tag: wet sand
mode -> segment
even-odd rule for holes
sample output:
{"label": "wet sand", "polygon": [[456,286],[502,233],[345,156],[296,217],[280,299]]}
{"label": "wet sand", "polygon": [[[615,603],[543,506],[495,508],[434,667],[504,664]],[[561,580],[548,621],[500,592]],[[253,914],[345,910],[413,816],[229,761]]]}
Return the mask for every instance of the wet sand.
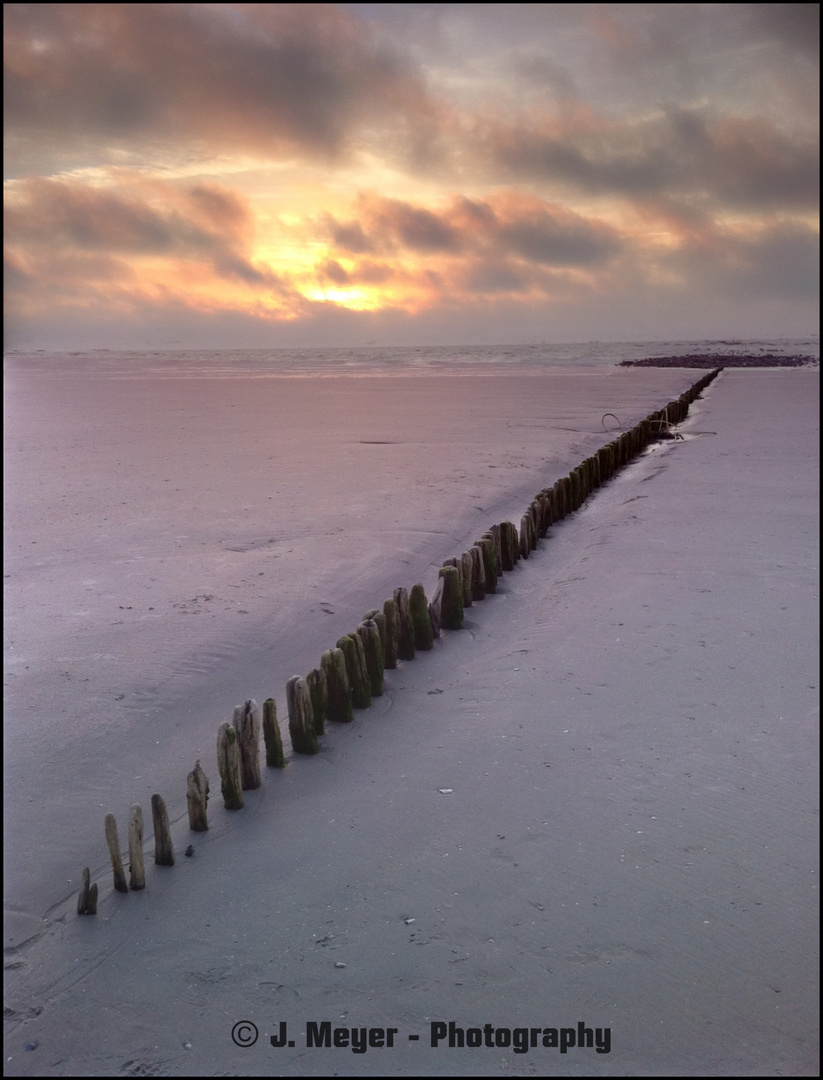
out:
{"label": "wet sand", "polygon": [[[240,699],[274,692],[258,685],[266,658],[277,688],[292,674],[313,666],[325,648],[398,584],[433,583],[439,559],[459,552],[493,520],[518,519],[531,495],[605,441],[599,418],[608,408],[633,422],[692,384],[691,372],[615,372],[595,409],[590,385],[575,404],[570,385],[537,408],[534,381],[503,407],[499,386],[476,411],[476,438],[443,439],[449,398],[441,393],[440,443],[420,434],[411,475],[406,454],[385,479],[387,495],[406,478],[402,559],[374,570],[400,542],[392,529],[361,528],[369,557],[351,564],[352,501],[329,509],[328,528],[343,527],[347,554],[329,562],[330,532],[307,527],[301,553],[322,551],[327,574],[310,619],[275,659],[268,641],[204,661],[202,672],[173,668],[155,681],[162,693],[180,677],[195,708],[180,711],[181,728],[147,764],[161,780],[168,756],[191,768],[196,726],[214,791],[211,831],[198,837],[177,821],[175,869],[149,868],[145,893],[116,896],[102,857],[92,869],[102,888],[97,918],[77,919],[71,897],[51,910],[45,933],[7,954],[7,1072],[11,1075],[368,1075],[562,1074],[567,1075],[815,1075],[817,1071],[816,931],[817,545],[817,370],[724,372],[692,410],[683,441],[658,445],[554,529],[533,556],[504,578],[499,594],[468,610],[465,631],[445,634],[433,651],[387,675],[387,693],[348,727],[334,727],[316,759],[294,759],[231,815],[219,806],[211,732]],[[452,1021],[464,1029],[610,1029],[611,1050],[532,1048],[430,1046],[431,1023]],[[112,808],[124,824],[128,805],[163,787],[155,778],[124,791],[123,781],[159,730],[149,710],[130,723],[93,729],[113,749],[118,730],[130,736],[93,821]],[[334,1028],[398,1028],[393,1048],[309,1048],[305,1026],[327,1022]],[[350,407],[356,446],[390,445],[398,422],[364,428]],[[230,1037],[238,1020],[257,1024],[259,1041],[242,1049]],[[177,642],[171,610],[152,637],[155,646]],[[282,627],[292,627],[300,598],[286,595]],[[523,426],[489,428],[496,408]],[[94,848],[75,827],[73,858]],[[271,1048],[284,1022],[294,1047]],[[388,518],[363,499],[370,526]]]}

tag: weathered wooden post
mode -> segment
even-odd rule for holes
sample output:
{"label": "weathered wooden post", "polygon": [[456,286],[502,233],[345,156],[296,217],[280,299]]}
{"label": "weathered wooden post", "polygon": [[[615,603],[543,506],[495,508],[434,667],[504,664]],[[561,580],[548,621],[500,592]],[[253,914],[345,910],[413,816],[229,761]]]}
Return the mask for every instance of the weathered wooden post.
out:
{"label": "weathered wooden post", "polygon": [[497,590],[497,582],[498,578],[494,548],[494,542],[492,538],[483,536],[478,542],[476,546],[479,547],[483,555],[485,582],[485,590],[487,594],[495,594]]}
{"label": "weathered wooden post", "polygon": [[476,544],[471,549],[470,553],[472,560],[472,573],[471,577],[472,595],[473,601],[478,602],[484,599],[486,594],[486,584],[484,562],[482,549]]}
{"label": "weathered wooden post", "polygon": [[98,884],[90,885],[90,872],[88,866],[82,870],[81,886],[78,897],[77,906],[77,915],[95,915],[97,910],[98,890]]}
{"label": "weathered wooden post", "polygon": [[144,831],[142,810],[140,806],[136,804],[131,807],[130,821],[128,837],[129,841],[130,880],[130,888],[135,891],[142,890],[145,886],[145,875],[143,851],[143,835]]}
{"label": "weathered wooden post", "polygon": [[350,635],[345,635],[337,641],[337,648],[341,650],[344,656],[347,676],[351,689],[352,703],[355,708],[361,709],[368,708],[371,704],[371,691],[368,677],[364,675],[357,652],[355,642]]}
{"label": "weathered wooden post", "polygon": [[500,524],[493,524],[488,531],[493,541],[496,566],[498,577],[503,570],[502,555],[502,530]]}
{"label": "weathered wooden post", "polygon": [[356,657],[361,679],[368,692],[369,700],[369,706],[371,703],[371,679],[368,667],[365,651],[364,639],[356,632],[348,634],[354,644]]}
{"label": "weathered wooden post", "polygon": [[427,598],[422,583],[416,583],[411,589],[409,602],[410,614],[413,630],[415,648],[421,651],[428,651],[433,648],[434,636]]}
{"label": "weathered wooden post", "polygon": [[385,600],[383,611],[385,623],[384,660],[386,669],[396,669],[399,650],[400,628],[399,612],[396,602],[393,597]]}
{"label": "weathered wooden post", "polygon": [[382,642],[376,620],[369,619],[361,623],[357,629],[357,634],[362,641],[366,660],[366,665],[370,681],[372,696],[382,696],[384,689],[384,656]]}
{"label": "weathered wooden post", "polygon": [[519,534],[519,550],[520,554],[523,559],[528,559],[531,550],[531,546],[529,533],[529,529],[531,521],[530,515],[522,515],[521,520]]}
{"label": "weathered wooden post", "polygon": [[555,517],[556,522],[561,520],[566,516],[567,510],[564,486],[561,479],[558,479],[553,486],[554,497]]}
{"label": "weathered wooden post", "polygon": [[473,602],[473,588],[472,584],[473,564],[471,551],[467,551],[462,554],[460,562],[462,592],[464,609],[471,606]]}
{"label": "weathered wooden post", "polygon": [[516,530],[512,522],[505,521],[500,524],[502,571],[509,572],[513,570],[515,565],[518,560],[518,543]]}
{"label": "weathered wooden post", "polygon": [[297,675],[287,681],[287,700],[289,730],[293,751],[305,755],[313,755],[319,753],[320,747],[314,728],[314,721],[309,690],[305,680]]}
{"label": "weathered wooden post", "polygon": [[530,540],[531,550],[536,550],[541,524],[541,520],[542,512],[541,505],[536,498],[530,505],[527,512],[531,515],[531,531]]}
{"label": "weathered wooden post", "polygon": [[233,724],[236,729],[240,758],[242,786],[244,790],[252,790],[260,787],[259,741],[261,720],[259,707],[254,699],[248,699],[244,705],[235,707],[233,714]]}
{"label": "weathered wooden post", "polygon": [[326,673],[321,668],[315,668],[307,674],[306,679],[311,701],[314,724],[314,732],[318,737],[326,733],[325,725],[328,709],[328,689]]}
{"label": "weathered wooden post", "polygon": [[441,606],[441,618],[440,623],[442,628],[453,630],[462,629],[464,619],[462,597],[462,590],[457,569],[453,566],[443,566],[439,572],[439,577],[444,582]]}
{"label": "weathered wooden post", "polygon": [[444,583],[439,577],[431,600],[428,605],[428,611],[432,630],[433,638],[439,638],[440,636],[442,609],[442,600]]}
{"label": "weathered wooden post", "polygon": [[386,618],[384,612],[376,609],[372,609],[363,616],[363,622],[374,621],[377,626],[383,651],[384,667],[388,666],[385,662],[386,640]]}
{"label": "weathered wooden post", "polygon": [[394,590],[394,599],[397,606],[399,621],[398,659],[411,662],[415,657],[414,636],[409,607],[409,595],[405,588],[399,587]]}
{"label": "weathered wooden post", "polygon": [[352,702],[352,694],[347,673],[345,657],[341,649],[335,648],[324,653],[321,659],[321,666],[327,675],[328,698],[328,708],[327,717],[329,721],[341,723],[349,723],[353,721]]}
{"label": "weathered wooden post", "polygon": [[197,832],[203,832],[208,830],[207,806],[210,788],[208,779],[198,759],[193,770],[187,776],[187,800],[190,829]]}
{"label": "weathered wooden post", "polygon": [[277,716],[275,699],[269,698],[264,701],[263,708],[263,733],[266,752],[266,766],[272,768],[284,768],[286,764],[282,743],[282,739]]}
{"label": "weathered wooden post", "polygon": [[235,727],[226,721],[221,724],[218,730],[217,747],[217,757],[218,767],[221,778],[221,791],[223,796],[225,808],[229,810],[239,810],[244,806],[240,757],[237,733]]}
{"label": "weathered wooden post", "polygon": [[107,814],[105,818],[105,836],[113,867],[114,887],[116,891],[127,893],[128,887],[123,866],[117,831],[116,818],[111,814]]}
{"label": "weathered wooden post", "polygon": [[154,860],[156,865],[165,866],[174,866],[174,856],[167,809],[163,798],[158,794],[153,794],[151,800],[153,827],[155,842],[155,851]]}
{"label": "weathered wooden post", "polygon": [[447,567],[450,566],[456,569],[458,574],[458,578],[461,594],[461,596],[463,591],[462,568],[462,558],[450,557],[444,560],[443,565]]}

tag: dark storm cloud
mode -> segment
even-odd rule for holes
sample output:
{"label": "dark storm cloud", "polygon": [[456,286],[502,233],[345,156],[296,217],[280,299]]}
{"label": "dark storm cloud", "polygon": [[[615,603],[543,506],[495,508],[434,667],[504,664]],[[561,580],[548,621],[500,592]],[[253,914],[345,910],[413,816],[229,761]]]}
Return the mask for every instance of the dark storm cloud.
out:
{"label": "dark storm cloud", "polygon": [[[536,199],[510,194],[487,200],[457,198],[444,210],[437,213],[402,201],[364,194],[358,199],[359,219],[341,226],[330,216],[325,220],[333,243],[342,235],[362,237],[362,245],[355,250],[409,251],[414,253],[459,256],[481,253],[495,261],[513,256],[526,262],[563,267],[582,267],[605,263],[621,249],[619,233],[608,225]],[[352,251],[344,242],[342,251]]]}
{"label": "dark storm cloud", "polygon": [[617,252],[621,246],[616,233],[607,227],[594,224],[577,215],[556,210],[534,213],[522,220],[501,226],[498,232],[498,244],[528,261],[555,266],[587,266],[600,264]]}
{"label": "dark storm cloud", "polygon": [[77,138],[118,142],[146,138],[192,140],[268,153],[294,148],[328,157],[340,153],[357,124],[416,109],[425,111],[421,86],[408,65],[353,16],[333,5],[67,4],[5,5],[5,94],[7,131],[64,142]]}
{"label": "dark storm cloud", "polygon": [[795,223],[778,223],[752,232],[715,229],[689,238],[665,259],[666,265],[685,277],[697,289],[737,300],[757,300],[774,299],[798,301],[815,301],[819,296],[819,238],[815,229]]}
{"label": "dark storm cloud", "polygon": [[752,22],[755,32],[759,31],[768,39],[776,39],[789,50],[806,56],[815,61],[819,59],[820,47],[820,4],[797,4],[785,3],[783,4],[757,4],[745,5],[750,9]]}
{"label": "dark storm cloud", "polygon": [[681,194],[732,207],[759,209],[778,205],[799,208],[816,208],[819,188],[819,163],[817,141],[783,133],[766,119],[711,118],[696,110],[673,110],[630,126],[602,124],[588,129],[544,133],[537,130],[499,125],[487,132],[487,146],[494,165],[510,176],[558,183],[593,194],[617,195],[632,199]]}
{"label": "dark storm cloud", "polygon": [[[253,267],[242,251],[250,236],[251,220],[243,201],[236,195],[215,185],[200,185],[181,190],[152,181],[132,193],[125,193],[69,182],[36,178],[16,184],[11,197],[7,197],[4,213],[5,240],[11,250],[24,245],[30,256],[44,252],[52,259],[57,253],[97,253],[124,258],[146,256],[195,260],[210,266],[218,276],[256,286],[279,287],[281,281],[268,271]],[[91,265],[87,259],[81,264],[87,270]]]}

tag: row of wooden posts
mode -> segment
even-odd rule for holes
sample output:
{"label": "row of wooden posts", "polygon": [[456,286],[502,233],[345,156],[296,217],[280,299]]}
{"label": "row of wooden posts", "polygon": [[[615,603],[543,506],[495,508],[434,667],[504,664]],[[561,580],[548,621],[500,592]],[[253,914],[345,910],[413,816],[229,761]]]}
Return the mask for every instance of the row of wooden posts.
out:
{"label": "row of wooden posts", "polygon": [[[340,638],[306,677],[291,677],[286,686],[289,733],[293,752],[309,756],[318,753],[327,722],[350,723],[355,709],[365,709],[384,691],[384,672],[415,658],[416,652],[430,650],[441,631],[462,629],[465,608],[496,592],[500,573],[511,571],[520,559],[527,559],[552,524],[579,508],[588,495],[633,459],[663,432],[685,420],[691,403],[717,374],[719,369],[708,373],[677,399],[606,444],[551,487],[540,490],[523,515],[518,528],[509,520],[492,526],[463,555],[447,559],[440,570],[432,601],[428,601],[422,584],[396,589],[380,610],[369,610],[354,632]],[[261,786],[259,737],[262,729],[267,767],[284,768],[286,763],[274,698],[268,698],[261,709],[253,698],[235,708],[232,721],[221,723],[217,737],[217,760],[225,809],[243,809],[243,792]],[[114,888],[121,892],[145,888],[142,807],[131,807],[128,841],[130,873],[127,885],[114,815],[105,816],[105,834],[114,872]],[[196,832],[208,830],[209,781],[198,760],[187,778],[187,799],[190,829]],[[173,866],[174,858],[167,810],[161,795],[152,795],[156,865]],[[84,868],[77,913],[96,914],[97,884],[90,884],[89,868]]]}

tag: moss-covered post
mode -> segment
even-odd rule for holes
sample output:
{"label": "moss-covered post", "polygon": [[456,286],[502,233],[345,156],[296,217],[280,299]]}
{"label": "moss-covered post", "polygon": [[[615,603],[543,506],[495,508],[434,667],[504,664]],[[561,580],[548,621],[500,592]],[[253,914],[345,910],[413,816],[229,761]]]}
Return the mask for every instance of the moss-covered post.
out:
{"label": "moss-covered post", "polygon": [[327,718],[328,706],[328,688],[326,675],[322,668],[315,668],[307,674],[306,679],[311,701],[314,724],[314,732],[318,737],[326,733],[325,722]]}
{"label": "moss-covered post", "polygon": [[129,844],[130,877],[129,878],[130,888],[136,892],[145,888],[145,875],[143,849],[143,841],[144,829],[142,809],[136,804],[131,807],[128,838]]}
{"label": "moss-covered post", "polygon": [[153,794],[151,800],[153,827],[155,842],[155,849],[154,860],[156,865],[165,866],[173,866],[175,861],[170,831],[168,814],[165,802],[160,794]]}
{"label": "moss-covered post", "polygon": [[384,612],[373,609],[364,614],[363,622],[374,621],[378,629],[383,655],[384,668],[388,666],[385,662],[386,640],[386,618]]}
{"label": "moss-covered post", "polygon": [[345,657],[341,649],[335,648],[324,653],[321,659],[321,667],[325,672],[327,677],[328,699],[328,708],[327,717],[329,721],[340,723],[349,723],[353,721],[352,702],[352,693],[348,678]]}
{"label": "moss-covered post", "polygon": [[461,594],[463,589],[462,572],[462,559],[455,557],[449,557],[444,560],[443,566],[450,566],[455,568],[458,573],[458,579],[460,584]]}
{"label": "moss-covered post", "polygon": [[320,747],[315,731],[310,695],[306,681],[297,675],[287,681],[287,699],[289,731],[293,750],[297,753],[305,755],[313,755],[319,753]]}
{"label": "moss-covered post", "polygon": [[372,697],[382,696],[384,689],[384,656],[382,642],[376,621],[371,619],[363,622],[357,627],[357,634],[362,641],[366,660],[366,665],[371,685]]}
{"label": "moss-covered post", "polygon": [[398,659],[409,662],[415,658],[414,635],[409,606],[409,595],[405,588],[399,587],[394,590],[394,599],[397,606],[399,626]]}
{"label": "moss-covered post", "polygon": [[233,713],[233,724],[237,731],[240,756],[242,785],[244,790],[253,790],[259,787],[261,782],[259,758],[259,743],[261,720],[259,707],[254,699],[248,699],[243,706],[236,706]]}
{"label": "moss-covered post", "polygon": [[400,624],[398,608],[393,596],[385,601],[383,611],[385,623],[384,660],[386,669],[393,669],[397,667],[400,633]]}
{"label": "moss-covered post", "polygon": [[210,788],[208,779],[198,759],[193,770],[187,774],[187,802],[190,830],[198,832],[208,831],[207,805]]}
{"label": "moss-covered post", "polygon": [[239,810],[244,806],[239,745],[236,728],[227,722],[223,722],[218,729],[217,746],[217,760],[219,772],[221,779],[221,791],[224,801],[225,809],[230,810]]}
{"label": "moss-covered post", "polygon": [[540,531],[541,515],[541,505],[535,498],[530,505],[528,512],[531,517],[531,533],[530,538],[531,550],[536,550],[538,537]]}
{"label": "moss-covered post", "polygon": [[471,606],[473,602],[472,573],[473,571],[473,564],[471,551],[467,551],[462,554],[460,562],[461,580],[464,609]]}
{"label": "moss-covered post", "polygon": [[517,551],[517,540],[516,531],[513,524],[508,521],[500,523],[501,549],[501,563],[503,572],[509,572],[513,570],[515,565],[518,560]]}
{"label": "moss-covered post", "polygon": [[528,559],[531,549],[529,530],[531,519],[529,515],[522,515],[519,532],[519,550],[520,554],[523,559]]}
{"label": "moss-covered post", "polygon": [[263,733],[266,752],[266,766],[272,768],[284,768],[286,764],[282,743],[282,738],[277,718],[276,701],[272,698],[264,700],[263,709]]}
{"label": "moss-covered post", "polygon": [[368,680],[364,678],[354,640],[350,635],[344,635],[337,642],[337,648],[341,650],[345,659],[345,665],[352,696],[352,703],[355,708],[362,709],[368,708],[371,703],[371,691]]}
{"label": "moss-covered post", "polygon": [[428,604],[428,611],[434,639],[440,638],[442,606],[442,601],[444,582],[439,577],[432,598]]}
{"label": "moss-covered post", "polygon": [[362,682],[368,692],[370,706],[372,697],[371,686],[371,678],[366,657],[364,639],[356,632],[348,635],[354,643],[357,662]]}
{"label": "moss-covered post", "polygon": [[88,867],[85,867],[82,872],[81,879],[81,886],[79,892],[77,904],[77,915],[95,915],[97,910],[98,892],[98,888],[97,884],[90,885],[90,872]]}
{"label": "moss-covered post", "polygon": [[471,549],[470,554],[472,561],[472,573],[471,578],[472,596],[473,602],[478,602],[484,599],[486,592],[485,572],[482,548],[475,544]]}
{"label": "moss-covered post", "polygon": [[125,875],[119,843],[115,815],[107,814],[105,818],[105,836],[112,864],[115,891],[128,893],[128,886]]}
{"label": "moss-covered post", "polygon": [[463,628],[464,617],[462,597],[462,590],[457,569],[453,566],[443,566],[439,572],[439,577],[444,581],[441,605],[441,627],[450,630],[458,630]]}
{"label": "moss-covered post", "polygon": [[502,530],[500,524],[493,524],[489,530],[489,534],[493,541],[497,573],[499,577],[503,570],[502,551]]}
{"label": "moss-covered post", "polygon": [[494,543],[491,538],[483,537],[476,543],[483,555],[485,580],[485,592],[488,594],[495,594],[497,590],[497,575],[496,560],[494,550]]}
{"label": "moss-covered post", "polygon": [[409,605],[411,622],[412,622],[415,648],[421,651],[430,651],[433,647],[434,635],[428,601],[422,583],[417,583],[411,588]]}

